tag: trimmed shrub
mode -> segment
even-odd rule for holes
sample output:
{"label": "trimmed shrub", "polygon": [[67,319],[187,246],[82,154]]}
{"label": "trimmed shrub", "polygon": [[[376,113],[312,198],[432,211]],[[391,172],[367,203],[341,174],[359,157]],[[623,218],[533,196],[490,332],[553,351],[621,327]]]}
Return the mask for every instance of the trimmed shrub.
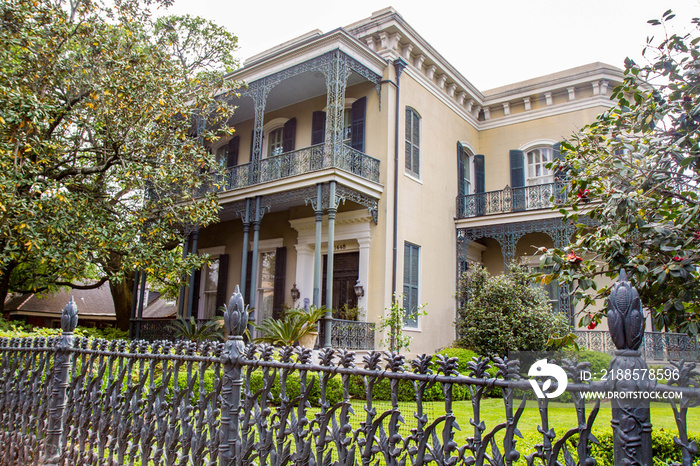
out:
{"label": "trimmed shrub", "polygon": [[568,333],[568,320],[563,314],[552,312],[543,290],[534,284],[529,278],[524,268],[514,266],[510,273],[491,277],[482,266],[476,265],[462,275],[458,290],[459,299],[463,304],[459,307],[457,323],[458,346],[473,350],[479,354],[504,356],[510,351],[542,351],[548,349],[547,343],[550,337]]}
{"label": "trimmed shrub", "polygon": [[[674,463],[680,464],[682,460],[682,451],[680,447],[675,445],[673,438],[676,434],[662,430],[652,430],[652,450],[654,465],[664,465]],[[612,432],[595,432],[594,434],[599,441],[598,445],[592,444],[591,453],[596,459],[596,466],[614,466],[613,437]],[[700,435],[690,433],[689,440],[700,444]]]}

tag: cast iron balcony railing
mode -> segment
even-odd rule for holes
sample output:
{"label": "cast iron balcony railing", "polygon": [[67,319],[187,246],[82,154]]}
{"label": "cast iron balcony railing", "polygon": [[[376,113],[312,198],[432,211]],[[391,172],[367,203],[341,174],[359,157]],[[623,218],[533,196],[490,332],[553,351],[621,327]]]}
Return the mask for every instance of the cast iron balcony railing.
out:
{"label": "cast iron balcony railing", "polygon": [[342,146],[341,154],[327,154],[326,144],[318,144],[270,157],[230,167],[215,184],[217,188],[207,187],[204,192],[215,190],[221,191],[229,191],[327,169],[339,169],[373,182],[379,183],[380,161],[346,145]]}
{"label": "cast iron balcony railing", "polygon": [[564,189],[565,183],[561,181],[556,181],[552,183],[514,188],[507,186],[502,190],[466,195],[457,196],[457,218],[469,218],[491,214],[518,212],[550,208],[563,202],[566,196]]}

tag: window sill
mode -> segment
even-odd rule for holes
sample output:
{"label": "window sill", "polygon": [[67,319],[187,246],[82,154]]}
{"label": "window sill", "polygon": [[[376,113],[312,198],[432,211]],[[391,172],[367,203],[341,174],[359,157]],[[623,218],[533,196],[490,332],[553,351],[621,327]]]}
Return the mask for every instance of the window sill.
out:
{"label": "window sill", "polygon": [[423,184],[421,179],[417,177],[413,174],[408,172],[404,172],[405,177],[409,178],[409,179],[414,181],[422,185]]}

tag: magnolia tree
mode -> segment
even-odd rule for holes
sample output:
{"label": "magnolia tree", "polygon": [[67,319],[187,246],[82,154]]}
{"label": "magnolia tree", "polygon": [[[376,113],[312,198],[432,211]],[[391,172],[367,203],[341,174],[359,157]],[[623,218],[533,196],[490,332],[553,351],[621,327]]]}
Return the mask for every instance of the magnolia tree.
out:
{"label": "magnolia tree", "polygon": [[[685,35],[672,34],[667,31],[668,22],[674,17],[668,10],[661,20],[649,21],[658,31],[657,38],[650,38],[643,54],[649,62],[641,66],[628,58],[625,63],[624,82],[612,92],[613,107],[561,145],[565,159],[553,167],[568,173],[567,199],[560,211],[567,222],[577,223],[577,232],[570,245],[563,249],[543,250],[542,265],[553,267],[553,273],[542,278],[570,284],[575,299],[587,305],[580,324],[595,326],[605,313],[604,303],[611,287],[599,285],[599,276],[607,276],[614,280],[623,269],[640,294],[643,302],[651,311],[656,328],[697,334],[700,313],[698,261],[700,257],[700,197],[698,191],[700,172],[700,61],[698,19],[692,21],[693,31]],[[594,221],[583,222],[585,216]]]}
{"label": "magnolia tree", "polygon": [[186,270],[199,265],[204,258],[191,256],[184,260],[176,245],[182,242],[188,225],[205,225],[217,219],[217,203],[214,195],[197,196],[213,180],[208,174],[214,162],[201,143],[232,132],[225,124],[231,112],[225,97],[235,91],[235,83],[225,81],[222,73],[235,64],[231,56],[237,38],[223,29],[193,17],[172,17],[153,21],[149,5],[133,0],[101,3],[90,0],[16,0],[0,3],[0,311],[8,292],[49,292],[61,286],[90,288],[109,281],[120,328],[128,327],[134,269],[142,269],[160,280],[177,279]]}

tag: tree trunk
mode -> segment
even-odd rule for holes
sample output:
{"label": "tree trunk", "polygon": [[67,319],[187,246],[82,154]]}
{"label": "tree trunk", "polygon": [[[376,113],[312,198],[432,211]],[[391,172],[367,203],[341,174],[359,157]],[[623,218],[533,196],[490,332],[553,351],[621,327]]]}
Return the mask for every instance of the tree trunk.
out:
{"label": "tree trunk", "polygon": [[119,282],[109,281],[110,289],[114,305],[116,317],[116,327],[122,330],[128,331],[130,324],[133,295],[134,273],[126,273],[125,278]]}
{"label": "tree trunk", "polygon": [[16,266],[16,262],[10,261],[7,265],[2,271],[2,275],[0,275],[0,313],[4,312],[4,304],[7,297],[10,291],[9,289],[10,285],[10,277],[12,272]]}

